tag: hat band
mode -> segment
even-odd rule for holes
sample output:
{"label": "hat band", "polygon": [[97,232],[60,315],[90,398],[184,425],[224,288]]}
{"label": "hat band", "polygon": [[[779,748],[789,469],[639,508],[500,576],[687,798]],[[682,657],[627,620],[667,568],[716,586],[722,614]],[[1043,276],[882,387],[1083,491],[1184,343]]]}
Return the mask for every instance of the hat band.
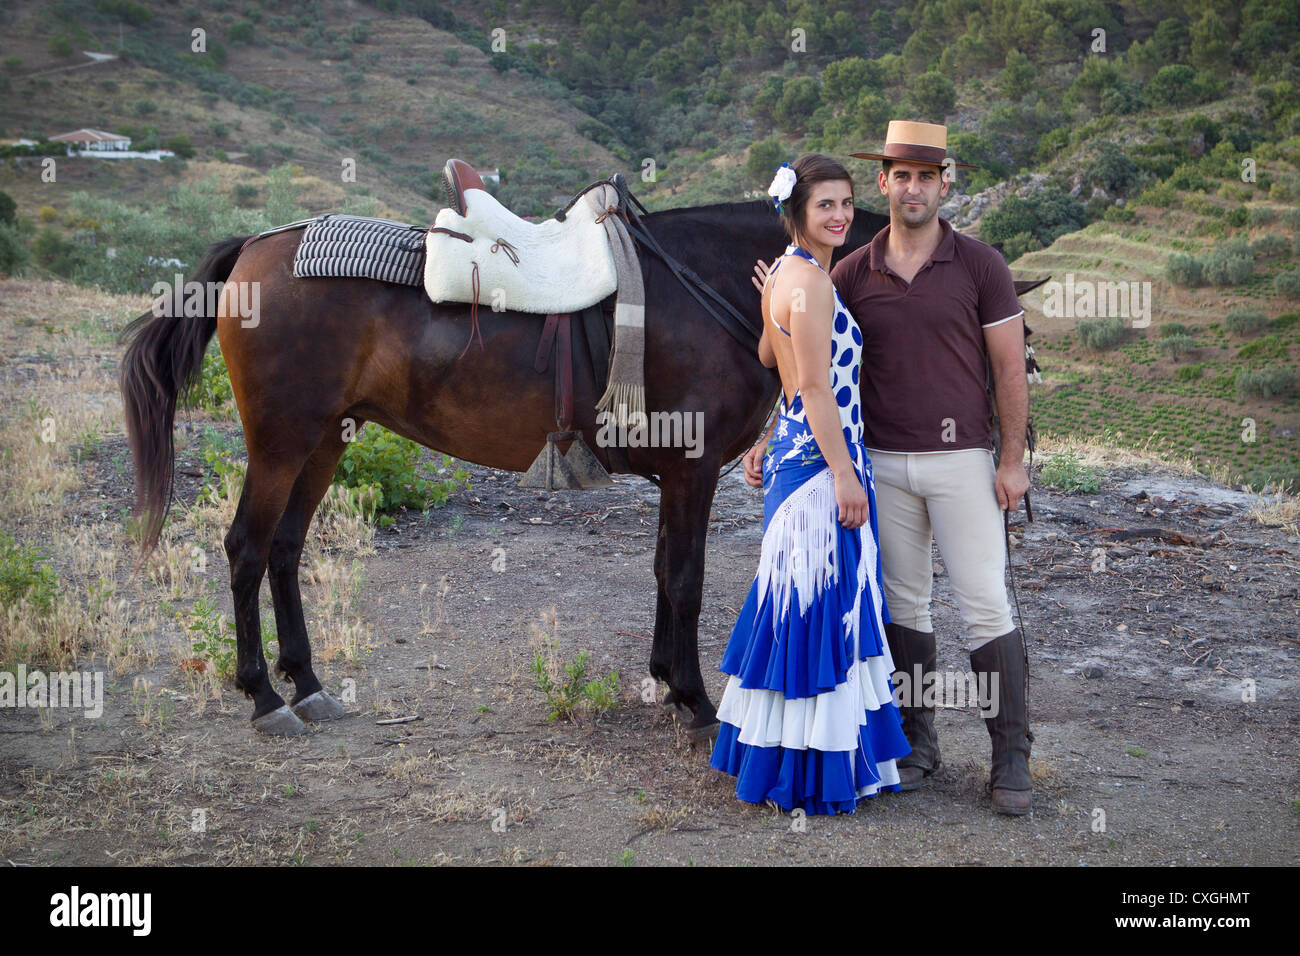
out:
{"label": "hat band", "polygon": [[918,162],[942,166],[946,157],[946,152],[945,148],[902,143],[892,142],[886,144],[883,155],[887,158],[893,160]]}

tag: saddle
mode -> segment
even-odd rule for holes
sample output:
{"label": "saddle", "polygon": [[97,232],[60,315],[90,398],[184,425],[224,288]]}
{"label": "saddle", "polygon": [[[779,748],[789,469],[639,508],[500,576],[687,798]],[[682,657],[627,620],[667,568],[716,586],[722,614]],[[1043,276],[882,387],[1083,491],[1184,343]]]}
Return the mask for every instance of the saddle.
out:
{"label": "saddle", "polygon": [[480,177],[464,161],[449,159],[444,170],[448,207],[440,210],[426,238],[425,287],[431,301],[485,304],[497,311],[504,309],[542,314],[578,312],[605,299],[617,291],[616,265],[606,230],[599,222],[600,213],[587,202],[573,202],[564,216],[538,223],[528,222],[507,209],[485,190]]}

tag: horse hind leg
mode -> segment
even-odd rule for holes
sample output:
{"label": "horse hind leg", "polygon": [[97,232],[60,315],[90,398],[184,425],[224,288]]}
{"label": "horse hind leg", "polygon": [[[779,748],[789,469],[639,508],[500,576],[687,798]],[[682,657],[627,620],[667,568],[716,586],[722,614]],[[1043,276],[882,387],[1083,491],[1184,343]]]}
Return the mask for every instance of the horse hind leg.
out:
{"label": "horse hind leg", "polygon": [[292,491],[297,476],[308,456],[307,451],[300,456],[286,455],[281,448],[274,457],[262,451],[263,444],[250,439],[248,469],[234,520],[225,538],[234,604],[237,645],[236,686],[254,701],[253,726],[260,732],[276,735],[292,735],[305,732],[306,728],[271,685],[262,645],[258,601],[261,582],[266,570],[273,536]]}
{"label": "horse hind leg", "polygon": [[333,479],[336,466],[346,447],[339,430],[330,433],[308,460],[295,482],[284,512],[273,536],[268,559],[269,582],[275,612],[280,651],[276,666],[278,672],[295,684],[295,693],[289,708],[302,720],[317,721],[341,718],[345,714],[342,705],[323,688],[312,668],[310,643],[302,606],[299,577],[301,555],[312,518]]}

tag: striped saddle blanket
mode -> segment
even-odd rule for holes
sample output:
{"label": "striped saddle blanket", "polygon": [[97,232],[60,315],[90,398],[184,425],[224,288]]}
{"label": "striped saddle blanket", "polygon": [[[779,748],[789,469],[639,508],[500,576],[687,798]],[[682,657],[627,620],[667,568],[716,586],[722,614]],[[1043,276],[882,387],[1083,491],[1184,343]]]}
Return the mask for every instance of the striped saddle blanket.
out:
{"label": "striped saddle blanket", "polygon": [[[293,274],[297,278],[318,277],[341,277],[368,278],[386,282],[414,286],[423,285],[426,254],[425,236],[427,228],[380,219],[338,214],[327,214],[305,222],[306,228],[294,257]],[[305,223],[296,223],[273,231],[300,227]]]}

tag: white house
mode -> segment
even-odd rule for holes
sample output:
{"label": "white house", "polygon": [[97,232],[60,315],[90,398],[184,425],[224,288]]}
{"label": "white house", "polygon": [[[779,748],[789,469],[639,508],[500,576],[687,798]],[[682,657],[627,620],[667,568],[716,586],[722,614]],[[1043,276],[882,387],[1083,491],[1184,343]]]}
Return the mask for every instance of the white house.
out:
{"label": "white house", "polygon": [[50,137],[50,141],[67,143],[70,149],[76,149],[106,151],[129,151],[131,143],[130,138],[97,129],[83,128],[74,131]]}

